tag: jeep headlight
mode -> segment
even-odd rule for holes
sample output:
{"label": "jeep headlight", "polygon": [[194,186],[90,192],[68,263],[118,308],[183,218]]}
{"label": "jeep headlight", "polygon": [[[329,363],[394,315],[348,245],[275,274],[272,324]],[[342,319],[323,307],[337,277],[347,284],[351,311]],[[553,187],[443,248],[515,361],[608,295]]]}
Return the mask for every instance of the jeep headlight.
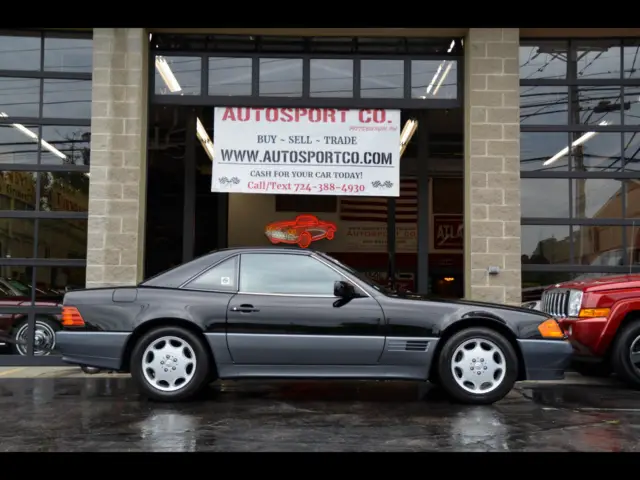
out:
{"label": "jeep headlight", "polygon": [[578,317],[580,312],[583,296],[583,292],[578,290],[571,290],[569,294],[568,311],[567,313],[569,317]]}

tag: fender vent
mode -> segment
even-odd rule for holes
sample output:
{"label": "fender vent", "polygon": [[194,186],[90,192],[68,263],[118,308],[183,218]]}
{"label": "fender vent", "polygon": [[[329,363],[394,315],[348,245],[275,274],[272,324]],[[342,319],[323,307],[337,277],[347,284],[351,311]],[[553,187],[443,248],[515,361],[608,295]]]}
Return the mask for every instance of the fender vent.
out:
{"label": "fender vent", "polygon": [[422,352],[427,351],[429,344],[429,340],[403,340],[393,339],[388,341],[388,346],[387,350],[390,352],[398,352],[403,351]]}

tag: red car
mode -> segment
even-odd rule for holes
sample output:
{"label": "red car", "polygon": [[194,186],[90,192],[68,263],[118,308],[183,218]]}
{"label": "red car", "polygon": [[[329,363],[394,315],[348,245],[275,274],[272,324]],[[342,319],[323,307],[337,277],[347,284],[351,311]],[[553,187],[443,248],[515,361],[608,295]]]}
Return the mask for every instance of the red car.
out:
{"label": "red car", "polygon": [[[11,352],[18,355],[27,355],[28,329],[28,318],[26,314],[10,313],[0,313],[0,347],[10,346]],[[34,355],[41,356],[49,355],[55,351],[55,334],[61,327],[61,314],[43,314],[39,313],[35,316]],[[17,307],[29,305],[31,301],[31,286],[14,279],[0,278],[0,306],[9,307]],[[36,306],[58,309],[62,301],[63,293],[51,290],[46,291],[36,287]]]}
{"label": "red car", "polygon": [[573,369],[586,376],[607,376],[613,372],[632,387],[640,389],[640,275],[636,274],[601,276],[590,278],[586,275],[571,282],[557,284],[545,290],[541,298],[540,309],[556,318],[568,337],[574,349]]}
{"label": "red car", "polygon": [[277,244],[281,243],[288,244],[296,244],[302,248],[308,248],[312,242],[323,239],[332,240],[337,229],[336,225],[331,222],[323,221],[312,215],[298,215],[294,221],[282,221],[272,223],[266,226],[265,234],[273,244]]}

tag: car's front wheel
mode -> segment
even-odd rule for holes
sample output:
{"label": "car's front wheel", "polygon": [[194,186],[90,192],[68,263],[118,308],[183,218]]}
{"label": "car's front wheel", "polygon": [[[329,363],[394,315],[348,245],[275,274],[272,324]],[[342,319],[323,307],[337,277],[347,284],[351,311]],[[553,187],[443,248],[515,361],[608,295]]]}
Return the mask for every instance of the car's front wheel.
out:
{"label": "car's front wheel", "polygon": [[208,347],[202,339],[190,331],[180,327],[160,327],[149,332],[142,336],[134,347],[131,358],[131,374],[133,379],[139,387],[144,395],[153,400],[169,402],[175,402],[188,400],[196,396],[207,386],[211,373],[211,365]]}
{"label": "car's front wheel", "polygon": [[479,327],[471,327],[458,332],[448,339],[442,349],[438,360],[438,376],[441,387],[454,399],[462,403],[473,404],[491,404],[505,397],[513,387],[517,379],[518,373],[518,357],[509,341],[502,335],[492,329]]}

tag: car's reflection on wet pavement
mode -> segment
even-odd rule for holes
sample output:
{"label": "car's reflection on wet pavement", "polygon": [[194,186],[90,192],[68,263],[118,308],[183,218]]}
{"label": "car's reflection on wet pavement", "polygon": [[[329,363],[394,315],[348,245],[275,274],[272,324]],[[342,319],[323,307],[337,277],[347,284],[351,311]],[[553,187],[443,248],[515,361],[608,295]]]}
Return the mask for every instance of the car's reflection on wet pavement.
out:
{"label": "car's reflection on wet pavement", "polygon": [[493,406],[482,407],[454,405],[441,398],[437,389],[400,382],[239,382],[213,386],[200,401],[185,404],[167,405],[141,401],[128,378],[88,378],[66,379],[5,379],[0,382],[0,408],[4,413],[0,428],[0,451],[451,451],[636,451],[640,425],[640,393],[613,386],[561,385],[520,385],[504,400]]}

